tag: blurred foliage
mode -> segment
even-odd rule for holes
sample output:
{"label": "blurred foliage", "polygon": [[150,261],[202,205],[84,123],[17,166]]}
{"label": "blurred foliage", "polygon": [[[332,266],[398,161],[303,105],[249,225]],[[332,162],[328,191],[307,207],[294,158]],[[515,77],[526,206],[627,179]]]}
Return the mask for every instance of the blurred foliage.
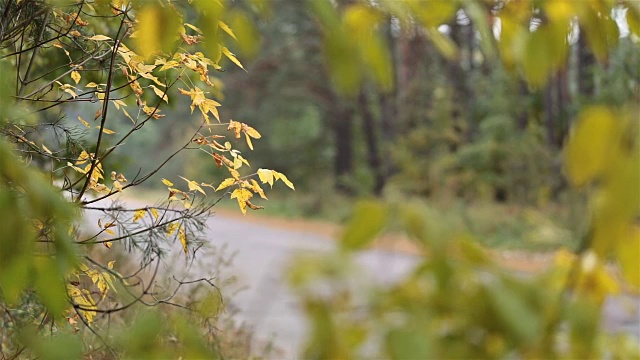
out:
{"label": "blurred foliage", "polygon": [[[439,215],[409,201],[397,204],[365,203],[355,206],[353,218],[344,233],[339,251],[322,257],[298,259],[290,268],[290,283],[298,292],[312,325],[303,357],[311,359],[338,358],[601,358],[638,358],[640,354],[636,339],[630,334],[611,335],[603,331],[600,323],[604,298],[618,294],[622,288],[640,289],[637,276],[640,234],[637,220],[640,213],[640,169],[637,106],[624,105],[637,98],[638,80],[634,70],[626,70],[612,89],[621,95],[614,100],[608,93],[610,106],[585,106],[598,98],[588,90],[580,90],[581,99],[562,156],[563,171],[575,192],[588,188],[590,226],[575,252],[557,251],[555,264],[541,274],[524,276],[503,271],[464,229],[453,226]],[[403,139],[409,150],[395,148],[402,167],[415,172],[402,175],[414,191],[425,193],[457,188],[461,196],[482,196],[482,186],[490,185],[496,200],[505,201],[507,191],[520,195],[523,202],[535,201],[537,193],[556,191],[550,179],[556,169],[553,151],[557,140],[555,131],[542,135],[540,125],[552,130],[553,112],[565,117],[568,109],[548,107],[564,95],[546,92],[568,62],[577,30],[596,59],[603,63],[614,57],[620,41],[617,20],[625,13],[631,36],[624,46],[637,54],[638,30],[634,24],[640,10],[634,2],[523,1],[519,2],[437,2],[425,3],[383,1],[375,8],[394,15],[402,26],[423,26],[426,38],[447,58],[455,58],[463,48],[439,30],[454,14],[473,23],[475,36],[480,36],[481,55],[487,59],[497,55],[509,76],[522,76],[533,96],[530,101],[541,103],[541,109],[522,113],[522,103],[512,98],[523,86],[491,87],[490,91],[474,93],[472,115],[462,122],[455,114],[453,96],[469,94],[466,83],[461,83],[415,86],[427,96],[437,96],[430,111],[454,114],[453,118],[420,122],[410,118],[408,136]],[[365,248],[382,228],[382,213],[392,214],[386,225],[402,229],[425,253],[410,273],[384,288],[364,277],[355,260],[356,250]],[[351,82],[335,82],[340,92],[353,93],[353,83],[362,80],[362,76],[349,74]],[[436,188],[441,177],[430,175],[435,172],[450,174],[453,169],[455,183]],[[340,30],[340,15],[332,21],[320,19],[324,26]],[[333,69],[345,73],[356,70],[355,66]],[[358,2],[346,6],[365,8],[372,5]],[[611,271],[612,265],[621,269],[622,279]],[[535,121],[542,111],[548,122]],[[429,156],[440,161],[428,163]],[[495,106],[495,111],[482,112]]]}
{"label": "blurred foliage", "polygon": [[[140,296],[126,292],[130,283],[109,263],[90,262],[72,242],[85,243],[74,226],[79,216],[73,209],[92,203],[83,196],[87,190],[106,197],[130,187],[123,173],[140,174],[138,143],[127,137],[148,122],[161,124],[139,142],[157,142],[151,158],[173,153],[164,145],[179,140],[230,173],[208,183],[191,180],[207,171],[192,165],[181,180],[163,179],[171,199],[187,209],[193,206],[192,197],[210,187],[232,195],[242,211],[260,208],[249,200],[255,195],[266,198],[260,185],[237,172],[250,166],[237,147],[253,149],[253,139],[270,138],[256,159],[270,168],[283,169],[292,179],[305,178],[303,188],[318,190],[320,200],[330,199],[320,172],[333,160],[338,190],[354,195],[379,191],[374,176],[383,177],[386,191],[429,196],[449,191],[462,198],[545,202],[563,187],[560,162],[573,191],[588,190],[590,227],[575,253],[559,252],[553,268],[530,279],[507,273],[492,263],[470,234],[449,228],[437,214],[411,204],[387,205],[371,201],[360,203],[336,253],[320,259],[301,259],[289,274],[311,320],[311,332],[304,358],[388,357],[393,358],[530,358],[639,357],[637,344],[624,336],[612,337],[599,330],[602,300],[626,286],[639,287],[638,269],[640,178],[637,108],[628,104],[638,100],[638,45],[640,9],[634,1],[390,1],[230,2],[200,0],[191,2],[103,0],[75,1],[2,0],[2,73],[12,75],[0,79],[3,137],[0,141],[0,217],[4,234],[0,240],[0,304],[3,309],[2,352],[5,357],[77,358],[88,356],[139,358],[182,357],[206,358],[249,357],[250,352],[222,346],[215,324],[193,321],[219,315],[220,297],[193,298],[203,312],[188,318],[164,311],[145,313],[134,319],[118,319],[120,328],[110,333],[111,315],[132,301],[156,306],[162,303],[145,290]],[[389,288],[355,286],[353,253],[366,247],[388,223],[401,228],[427,255],[411,273]],[[128,235],[147,225],[152,235],[179,243],[187,256],[203,223],[195,217],[158,225],[158,208],[149,206],[99,224],[101,231],[87,242],[112,247],[111,239],[130,240],[127,247],[145,250],[144,264],[158,246]],[[177,104],[176,118],[189,117],[197,107],[207,129],[230,117],[218,111],[224,94],[236,120],[223,123],[233,140],[221,143],[212,131],[191,138],[191,125],[162,122],[159,104]],[[68,110],[89,140],[69,130],[58,143],[35,129],[44,124],[55,128],[60,115],[42,103],[87,103]],[[278,171],[252,168],[250,175],[269,185],[278,180],[293,189],[290,180]],[[115,148],[135,155],[128,166],[102,162]],[[245,68],[232,51],[256,59],[247,69],[260,75],[249,81],[236,81]],[[62,180],[76,207],[51,185]],[[609,260],[619,265],[626,284],[611,274]],[[108,98],[117,85],[132,100]],[[176,51],[176,43],[200,46],[202,51]],[[110,102],[119,114],[105,127]],[[182,81],[178,93],[169,93],[170,81]],[[262,134],[243,121],[256,118]],[[191,165],[201,158],[194,154],[182,163]],[[209,77],[209,69],[230,71]],[[45,72],[34,80],[31,67]],[[310,209],[326,206],[311,200]],[[96,112],[93,103],[108,104]],[[364,125],[354,132],[356,121]]]}
{"label": "blurred foliage", "polygon": [[[302,300],[312,328],[302,357],[312,359],[337,358],[391,358],[395,359],[476,358],[636,358],[640,355],[636,340],[632,334],[609,334],[601,330],[601,307],[606,296],[618,294],[625,285],[592,249],[580,256],[565,250],[557,252],[553,264],[539,274],[515,274],[502,268],[468,233],[457,231],[440,215],[414,202],[400,204],[364,203],[356,207],[353,220],[345,231],[341,251],[314,258],[304,257],[294,261],[289,272],[290,282]],[[358,249],[364,249],[384,225],[380,221],[363,223],[361,219],[379,216],[380,211],[392,214],[385,223],[387,228],[401,228],[427,256],[417,259],[414,269],[389,285],[383,285],[367,276],[365,270],[358,267],[355,258]],[[635,267],[628,274],[637,274],[637,257],[633,260],[619,258],[623,266]]]}

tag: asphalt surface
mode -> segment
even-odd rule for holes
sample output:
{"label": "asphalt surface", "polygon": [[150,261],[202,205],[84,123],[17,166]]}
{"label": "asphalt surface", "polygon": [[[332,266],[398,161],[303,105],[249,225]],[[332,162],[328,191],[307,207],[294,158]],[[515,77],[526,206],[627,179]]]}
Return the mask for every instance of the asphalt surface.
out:
{"label": "asphalt surface", "polygon": [[[294,257],[307,254],[327,254],[334,249],[335,243],[332,239],[308,232],[273,227],[244,219],[214,215],[207,220],[209,245],[219,249],[225,243],[227,254],[235,254],[232,263],[225,271],[237,276],[238,283],[245,288],[233,295],[229,307],[239,310],[233,317],[253,328],[256,338],[264,341],[272,339],[277,347],[281,350],[279,358],[293,359],[302,347],[307,333],[307,326],[299,302],[287,285],[285,272]],[[420,259],[416,256],[379,250],[370,250],[359,255],[358,262],[365,270],[365,278],[378,283],[391,283],[410,271]],[[606,329],[612,332],[624,332],[634,334],[640,342],[640,299],[631,295],[607,299],[603,313],[603,323]],[[200,257],[191,272],[190,278],[212,276],[212,259]],[[95,224],[97,220],[97,213],[89,211],[86,215],[88,222]],[[179,259],[181,251],[178,244],[173,249]]]}

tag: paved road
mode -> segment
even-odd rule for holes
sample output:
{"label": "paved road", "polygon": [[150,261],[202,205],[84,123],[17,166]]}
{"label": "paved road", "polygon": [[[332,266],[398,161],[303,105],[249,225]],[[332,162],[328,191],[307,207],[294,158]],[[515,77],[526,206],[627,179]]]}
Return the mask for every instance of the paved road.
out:
{"label": "paved road", "polygon": [[[227,242],[229,248],[238,252],[234,262],[234,271],[249,288],[234,298],[234,302],[242,311],[239,316],[255,326],[256,334],[269,337],[272,332],[276,332],[276,343],[285,350],[286,355],[296,354],[302,343],[306,333],[304,320],[296,299],[288,289],[282,276],[287,266],[295,255],[325,253],[334,249],[334,242],[330,239],[306,232],[285,230],[222,216],[214,216],[209,221],[211,239],[215,242]],[[368,274],[378,281],[393,281],[410,271],[418,259],[408,255],[372,250],[359,255],[359,262],[369,270]]]}
{"label": "paved road", "polygon": [[[326,253],[333,249],[335,243],[330,239],[316,234],[273,227],[243,219],[214,215],[208,221],[208,239],[217,246],[226,243],[230,251],[236,253],[230,272],[236,274],[242,284],[248,288],[234,296],[232,305],[240,309],[237,317],[254,327],[255,333],[259,338],[268,339],[275,337],[275,343],[287,354],[282,358],[293,358],[303,344],[306,333],[306,323],[295,297],[287,288],[283,275],[284,269],[294,256],[301,254]],[[375,282],[392,282],[412,269],[419,259],[414,256],[377,250],[371,250],[360,255],[358,260]],[[640,340],[640,302],[637,297],[620,297],[607,300],[603,316],[605,325],[611,331],[623,331],[635,334]],[[200,259],[200,265],[196,266],[197,276],[207,275],[207,259]],[[90,219],[96,214],[87,214]]]}

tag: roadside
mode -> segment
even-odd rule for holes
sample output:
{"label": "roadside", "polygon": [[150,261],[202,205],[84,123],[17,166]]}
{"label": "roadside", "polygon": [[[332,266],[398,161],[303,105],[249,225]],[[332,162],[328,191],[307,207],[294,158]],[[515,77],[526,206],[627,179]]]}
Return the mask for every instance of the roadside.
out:
{"label": "roadside", "polygon": [[[283,351],[281,358],[294,359],[293,354],[298,354],[309,331],[300,299],[288,288],[286,275],[292,261],[303,256],[321,256],[335,251],[335,240],[341,232],[341,226],[326,221],[282,219],[253,212],[243,216],[238,210],[216,207],[214,215],[207,220],[206,237],[211,248],[226,248],[228,253],[233,255],[233,260],[225,271],[233,276],[242,287],[242,291],[232,294],[227,304],[229,311],[236,312],[232,317],[251,328],[260,342],[268,342],[275,339],[275,346]],[[366,283],[389,284],[399,280],[414,269],[422,254],[416,246],[401,236],[385,236],[374,243],[372,248],[359,252],[355,258],[362,272],[358,272],[360,282]],[[640,336],[640,299],[636,296],[621,295],[608,299],[603,312],[604,325],[611,333],[624,332]],[[486,250],[505,268],[526,274],[543,270],[553,261],[554,253],[535,253],[524,251]],[[190,268],[189,279],[216,276],[212,258],[205,251]],[[130,205],[150,203],[149,198],[121,198]],[[168,271],[184,268],[184,258],[180,255],[173,266],[167,266]],[[96,213],[86,213],[86,217],[92,223],[96,222]],[[180,254],[181,250],[179,243],[175,243],[170,251]]]}
{"label": "roadside", "polygon": [[[262,225],[270,228],[311,233],[327,239],[338,239],[344,227],[329,221],[285,218],[263,214],[259,212],[250,212],[245,215],[234,209],[221,207],[215,209],[214,214],[227,218],[232,218],[238,221]],[[486,249],[493,259],[507,269],[526,273],[542,271],[552,264],[556,251],[536,252],[524,250],[504,250]],[[411,255],[423,255],[422,249],[402,234],[384,234],[373,242],[372,249],[394,252]]]}

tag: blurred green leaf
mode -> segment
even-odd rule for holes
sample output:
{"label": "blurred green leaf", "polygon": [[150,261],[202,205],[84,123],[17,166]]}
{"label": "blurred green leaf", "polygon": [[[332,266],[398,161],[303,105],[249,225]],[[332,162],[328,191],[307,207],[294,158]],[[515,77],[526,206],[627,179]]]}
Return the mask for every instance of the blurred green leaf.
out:
{"label": "blurred green leaf", "polygon": [[357,202],[354,208],[354,213],[346,229],[341,237],[340,244],[343,249],[352,250],[363,248],[370,244],[386,225],[387,214],[388,210],[385,205],[375,201],[369,200]]}
{"label": "blurred green leaf", "polygon": [[23,334],[23,338],[27,344],[29,344],[39,359],[48,360],[66,360],[83,359],[84,346],[79,337],[73,334],[58,334],[48,337],[44,337],[37,334],[34,332],[26,332]]}
{"label": "blurred green leaf", "polygon": [[519,342],[526,344],[533,342],[537,336],[540,336],[541,325],[542,325],[540,317],[528,307],[519,294],[513,292],[513,289],[505,288],[500,282],[491,282],[485,285],[485,288],[493,310],[495,312],[497,319],[501,321],[507,333],[512,333],[517,337]]}
{"label": "blurred green leaf", "polygon": [[407,328],[391,330],[387,335],[386,342],[387,351],[392,359],[430,359],[434,358],[434,354],[430,340],[431,336],[425,332],[424,327],[420,327],[416,328]]}

